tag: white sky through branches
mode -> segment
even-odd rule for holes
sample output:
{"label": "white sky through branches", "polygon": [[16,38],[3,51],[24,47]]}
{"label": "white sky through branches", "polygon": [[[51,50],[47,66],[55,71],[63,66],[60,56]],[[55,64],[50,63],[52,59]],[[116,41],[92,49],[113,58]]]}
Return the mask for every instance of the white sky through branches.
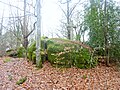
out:
{"label": "white sky through branches", "polygon": [[[42,17],[42,35],[44,35],[50,37],[51,37],[53,33],[56,33],[58,28],[59,28],[60,24],[60,20],[62,19],[64,15],[60,8],[58,4],[58,0],[41,0],[42,8],[41,10],[42,14],[41,13]],[[6,21],[7,23],[8,18],[5,17],[16,16],[17,11],[18,9],[19,11],[18,11],[20,16],[23,16],[23,11],[20,11],[24,9],[23,8],[23,4],[24,6],[23,1],[25,0],[0,0],[0,22],[1,24],[1,20],[3,12],[4,12],[4,26],[7,26]],[[35,5],[35,2],[33,2],[37,0],[28,0],[26,1],[30,4],[34,3],[32,4]],[[30,11],[31,13],[35,13],[33,11],[33,8],[29,9],[31,10],[27,10]],[[64,6],[61,8],[65,9],[66,7],[66,5],[62,5]],[[118,2],[119,2],[120,5],[120,0],[116,0]],[[79,0],[73,0],[74,2]],[[30,13],[27,13],[27,15],[30,15]],[[11,6],[7,5],[10,4],[11,4]],[[61,0],[64,1],[66,0]],[[54,34],[53,36],[55,36]],[[16,8],[17,7],[19,8]]]}

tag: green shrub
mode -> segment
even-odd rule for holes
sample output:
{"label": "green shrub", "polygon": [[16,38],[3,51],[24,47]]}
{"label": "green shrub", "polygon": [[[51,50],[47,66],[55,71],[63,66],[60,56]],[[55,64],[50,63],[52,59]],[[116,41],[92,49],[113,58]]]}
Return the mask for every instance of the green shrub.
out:
{"label": "green shrub", "polygon": [[19,47],[17,50],[17,57],[21,58],[19,57],[25,57],[25,48],[23,47]]}
{"label": "green shrub", "polygon": [[105,56],[105,49],[102,47],[96,47],[94,53],[95,56]]}
{"label": "green shrub", "polygon": [[120,42],[115,43],[117,44],[112,44],[110,49],[109,50],[110,54],[109,52],[110,55],[110,58],[113,58],[120,61]]}

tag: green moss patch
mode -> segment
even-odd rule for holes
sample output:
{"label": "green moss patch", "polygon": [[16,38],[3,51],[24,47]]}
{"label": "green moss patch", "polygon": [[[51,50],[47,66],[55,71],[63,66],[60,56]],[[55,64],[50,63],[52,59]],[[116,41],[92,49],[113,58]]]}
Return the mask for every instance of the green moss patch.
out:
{"label": "green moss patch", "polygon": [[[33,62],[34,65],[36,62],[36,42],[34,41],[28,48],[28,56],[27,56],[29,60]],[[41,57],[42,62],[44,59],[45,54],[44,49],[44,38],[42,38],[41,41],[41,52],[40,50]]]}
{"label": "green moss patch", "polygon": [[8,57],[4,59],[4,63],[7,63],[11,61],[12,60]]}
{"label": "green moss patch", "polygon": [[27,77],[23,77],[17,81],[16,84],[19,85],[24,83],[27,79]]}

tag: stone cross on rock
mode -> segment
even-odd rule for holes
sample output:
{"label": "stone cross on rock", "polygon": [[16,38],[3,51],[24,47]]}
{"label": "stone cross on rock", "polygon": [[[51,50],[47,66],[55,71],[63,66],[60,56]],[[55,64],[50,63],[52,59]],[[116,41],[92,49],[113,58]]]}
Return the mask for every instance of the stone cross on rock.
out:
{"label": "stone cross on rock", "polygon": [[77,29],[76,28],[75,24],[74,26],[72,19],[69,24],[68,23],[67,27],[70,32],[70,40],[73,40],[74,38],[74,33],[73,28]]}

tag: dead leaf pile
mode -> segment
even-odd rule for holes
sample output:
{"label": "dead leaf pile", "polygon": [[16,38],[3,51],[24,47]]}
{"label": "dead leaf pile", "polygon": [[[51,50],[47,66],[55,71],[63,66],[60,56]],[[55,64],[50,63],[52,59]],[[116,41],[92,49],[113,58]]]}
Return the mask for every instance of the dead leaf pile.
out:
{"label": "dead leaf pile", "polygon": [[[101,65],[96,67],[92,69],[79,69],[74,67],[72,68],[56,68],[51,66],[49,62],[45,62],[43,65],[43,68],[38,70],[35,66],[36,65],[32,65],[32,63],[28,62],[23,59],[19,58],[9,58],[12,60],[8,61],[10,62],[4,63],[4,59],[7,57],[2,57],[4,58],[0,58],[0,90],[119,90],[120,88],[120,72],[116,70],[114,66],[110,67],[108,67]],[[25,77],[27,78],[25,82],[23,84],[17,85],[16,83],[20,78]]]}

